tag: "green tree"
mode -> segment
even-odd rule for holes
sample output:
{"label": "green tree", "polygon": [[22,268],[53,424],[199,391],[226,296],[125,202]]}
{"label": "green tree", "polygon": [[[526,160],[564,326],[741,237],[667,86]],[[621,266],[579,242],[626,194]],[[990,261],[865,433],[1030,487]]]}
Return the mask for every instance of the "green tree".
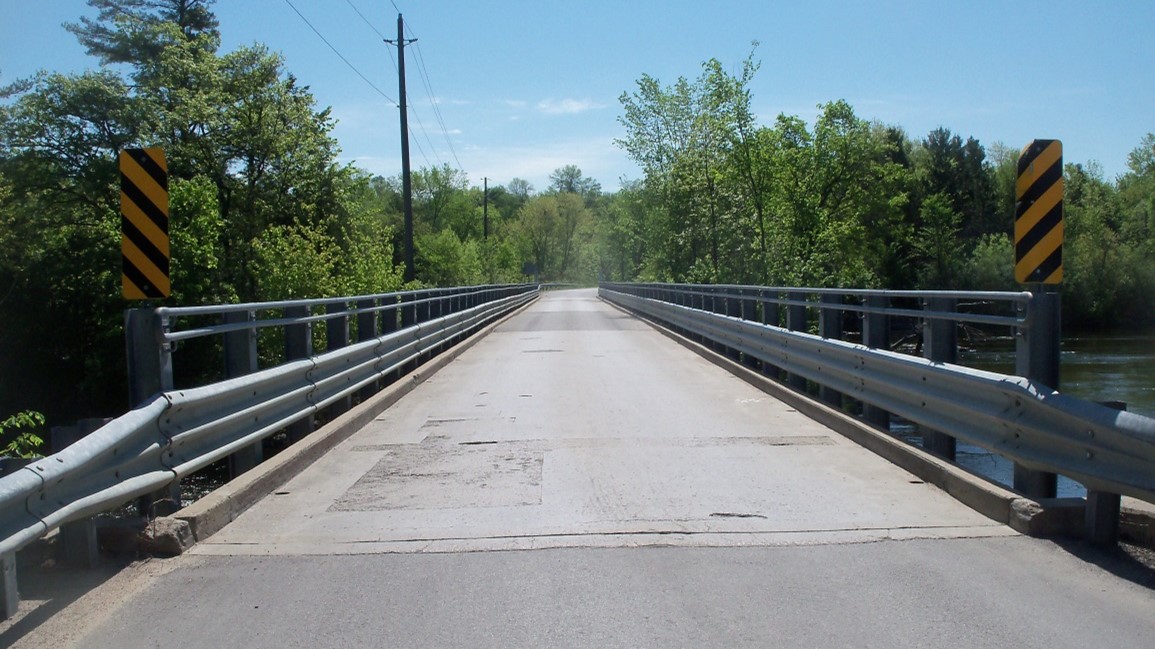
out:
{"label": "green tree", "polygon": [[124,63],[137,64],[155,57],[170,43],[157,38],[157,32],[163,30],[166,25],[175,25],[183,39],[190,40],[206,35],[219,40],[218,21],[210,9],[215,0],[88,0],[87,4],[100,12],[95,19],[82,17],[78,23],[66,23],[64,27],[77,36],[89,55],[99,58],[102,63]]}
{"label": "green tree", "polygon": [[462,241],[450,228],[439,232],[423,235],[418,242],[416,264],[418,268],[418,276],[426,283],[433,286],[457,286],[478,284],[482,281],[484,273],[477,240]]}
{"label": "green tree", "polygon": [[549,191],[561,194],[567,193],[581,196],[588,206],[601,194],[601,185],[595,179],[584,176],[580,168],[575,165],[566,165],[553,171],[549,176],[550,182]]}
{"label": "green tree", "polygon": [[956,284],[960,263],[958,255],[958,238],[962,216],[952,209],[950,198],[942,194],[933,194],[923,201],[920,214],[922,222],[916,247],[920,255],[920,287],[927,289],[947,289],[958,288]]}
{"label": "green tree", "polygon": [[282,59],[258,44],[219,55],[219,37],[208,1],[94,1],[102,13],[73,27],[79,38],[105,63],[123,64],[123,75],[111,70],[65,75],[43,72],[3,90],[8,99],[0,108],[0,242],[7,247],[0,265],[0,301],[11,316],[0,321],[0,362],[8,369],[0,380],[0,408],[10,412],[29,405],[54,419],[108,414],[124,408],[123,301],[120,296],[118,151],[128,146],[160,146],[166,151],[170,179],[173,300],[183,304],[329,294],[352,287],[386,291],[396,286],[389,225],[396,213],[383,208],[369,216],[354,212],[375,190],[371,182],[338,163],[329,111],[317,109],[310,93],[285,71]]}

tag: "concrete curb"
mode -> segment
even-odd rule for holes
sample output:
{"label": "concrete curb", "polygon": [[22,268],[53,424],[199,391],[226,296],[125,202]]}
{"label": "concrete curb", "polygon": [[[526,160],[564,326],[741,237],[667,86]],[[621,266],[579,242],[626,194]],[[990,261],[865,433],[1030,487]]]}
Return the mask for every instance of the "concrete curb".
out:
{"label": "concrete curb", "polygon": [[474,345],[500,325],[523,311],[536,302],[536,298],[499,318],[384,389],[271,458],[167,518],[187,522],[197,543],[204,540],[238,517],[251,506],[296,475],[337,445],[365,426],[385,410]]}
{"label": "concrete curb", "polygon": [[[898,439],[855,418],[773,380],[669,329],[656,321],[601,298],[604,302],[621,311],[640,318],[659,332],[707,360],[888,461],[911,473],[928,484],[933,484],[972,509],[1023,534],[1040,537],[1061,536],[1083,537],[1084,501],[1080,499],[1031,499]],[[1138,511],[1129,508],[1124,511],[1121,532],[1124,537],[1134,537],[1127,530],[1148,532],[1148,541],[1155,539],[1155,518],[1143,519]]]}

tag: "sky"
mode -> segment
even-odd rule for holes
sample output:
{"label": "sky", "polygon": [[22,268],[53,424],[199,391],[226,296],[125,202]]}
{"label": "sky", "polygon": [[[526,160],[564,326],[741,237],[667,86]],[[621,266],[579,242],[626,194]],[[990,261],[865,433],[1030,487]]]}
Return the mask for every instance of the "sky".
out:
{"label": "sky", "polygon": [[[398,12],[404,14],[406,37],[419,39],[405,49],[413,167],[449,166],[465,170],[471,185],[505,185],[516,176],[544,191],[551,171],[572,163],[610,192],[642,173],[613,140],[624,137],[620,99],[646,73],[668,86],[680,77],[697,78],[703,62],[715,57],[733,74],[752,50],[761,67],[750,86],[753,108],[761,123],[769,126],[780,113],[799,116],[812,125],[822,103],[845,98],[861,118],[899,126],[917,140],[939,126],[988,146],[998,143],[1018,149],[1037,137],[1063,140],[1065,162],[1098,163],[1108,181],[1126,171],[1127,156],[1155,126],[1155,3],[1148,0],[1050,1],[917,1],[731,0],[644,2],[629,0],[218,0],[213,8],[220,21],[223,52],[258,42],[283,55],[286,69],[311,90],[320,108],[331,107],[343,160],[376,174],[395,176],[401,171],[396,49],[382,40],[396,37]],[[78,72],[98,66],[60,24],[96,13],[82,0],[0,0],[0,85],[41,71]]]}

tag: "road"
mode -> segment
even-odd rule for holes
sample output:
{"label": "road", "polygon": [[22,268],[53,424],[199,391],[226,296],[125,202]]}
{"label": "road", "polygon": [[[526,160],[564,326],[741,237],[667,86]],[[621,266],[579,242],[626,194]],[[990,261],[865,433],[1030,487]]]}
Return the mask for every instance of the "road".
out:
{"label": "road", "polygon": [[1019,536],[718,368],[642,323],[600,302],[591,291],[553,292],[510,320],[304,472],[185,556],[146,565],[118,581],[96,607],[89,598],[62,620],[24,638],[18,646],[147,647],[774,647],[829,646],[928,647],[1150,647],[1155,634],[1155,594],[1052,543]]}

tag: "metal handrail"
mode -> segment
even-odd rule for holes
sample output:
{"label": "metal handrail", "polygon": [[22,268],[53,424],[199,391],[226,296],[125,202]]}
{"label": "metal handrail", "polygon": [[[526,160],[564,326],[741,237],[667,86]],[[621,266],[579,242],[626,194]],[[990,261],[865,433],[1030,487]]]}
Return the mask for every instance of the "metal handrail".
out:
{"label": "metal handrail", "polygon": [[[868,314],[875,314],[926,319],[945,320],[998,326],[1029,327],[1028,306],[1034,296],[1029,292],[861,289],[778,287],[721,284],[715,285],[646,283],[605,283],[601,285],[612,290],[645,291],[661,291],[688,297],[754,300],[784,306],[800,306]],[[970,300],[985,303],[1005,303],[1014,306],[1015,315],[1001,316],[971,313],[956,310],[946,311],[931,309],[908,309],[890,306],[873,306],[868,302],[869,298],[926,300],[947,299],[955,301]],[[863,303],[826,303],[793,297],[798,295],[849,297],[862,299]]]}
{"label": "metal handrail", "polygon": [[[165,341],[172,342],[242,330],[277,327],[318,322],[366,313],[375,313],[419,306],[438,302],[448,297],[478,296],[490,292],[524,285],[482,285],[476,286],[418,290],[345,297],[290,300],[222,305],[209,305],[185,307],[160,307],[155,310],[158,316],[166,318],[170,325],[163,335]],[[282,310],[295,307],[309,309],[336,304],[346,305],[388,301],[388,303],[367,307],[347,308],[343,310],[308,316],[270,318],[237,323],[223,323],[182,330],[172,330],[177,318],[197,316]]]}

